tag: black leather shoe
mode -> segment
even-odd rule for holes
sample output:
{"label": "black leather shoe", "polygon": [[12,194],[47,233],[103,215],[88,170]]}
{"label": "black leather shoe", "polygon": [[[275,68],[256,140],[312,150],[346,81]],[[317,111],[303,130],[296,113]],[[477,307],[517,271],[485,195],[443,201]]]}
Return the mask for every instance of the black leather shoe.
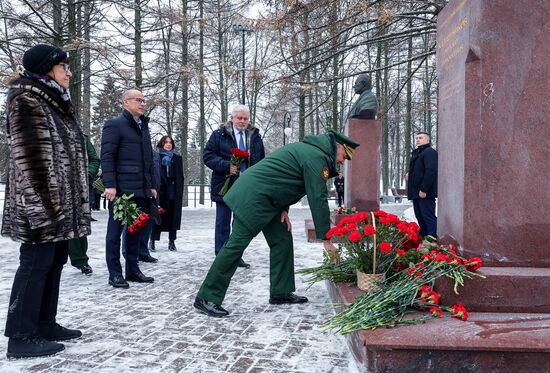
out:
{"label": "black leather shoe", "polygon": [[270,296],[269,303],[272,304],[295,304],[304,303],[308,302],[308,297],[296,295],[292,293],[286,293],[288,294],[272,295]]}
{"label": "black leather shoe", "polygon": [[209,302],[208,301],[198,297],[196,297],[194,303],[194,308],[198,310],[198,311],[211,317],[226,317],[230,313],[219,305]]}
{"label": "black leather shoe", "polygon": [[138,257],[138,261],[151,263],[155,263],[158,262],[158,259],[153,257],[149,255],[142,255]]}
{"label": "black leather shoe", "polygon": [[55,354],[65,349],[64,344],[48,341],[38,335],[33,337],[21,338],[9,338],[7,352],[6,356],[13,359],[35,357],[47,356]]}
{"label": "black leather shoe", "polygon": [[240,259],[238,265],[238,267],[249,269],[251,267],[250,264],[246,263],[243,259]]}
{"label": "black leather shoe", "polygon": [[90,276],[93,272],[93,271],[91,267],[92,266],[86,265],[81,268],[81,272],[85,275]]}
{"label": "black leather shoe", "polygon": [[43,325],[39,326],[38,331],[39,335],[48,341],[61,341],[73,339],[78,338],[82,336],[82,331],[74,329],[69,329],[62,326],[56,323],[49,325]]}
{"label": "black leather shoe", "polygon": [[145,276],[143,273],[139,272],[140,273],[137,273],[126,275],[126,281],[129,281],[141,283],[150,283],[154,282],[154,278],[152,277]]}
{"label": "black leather shoe", "polygon": [[169,241],[168,250],[171,251],[177,251],[177,249],[175,245],[175,242],[172,240]]}
{"label": "black leather shoe", "polygon": [[116,276],[112,278],[109,278],[109,285],[113,286],[115,288],[125,288],[125,289],[129,288],[129,285],[127,281],[121,276]]}

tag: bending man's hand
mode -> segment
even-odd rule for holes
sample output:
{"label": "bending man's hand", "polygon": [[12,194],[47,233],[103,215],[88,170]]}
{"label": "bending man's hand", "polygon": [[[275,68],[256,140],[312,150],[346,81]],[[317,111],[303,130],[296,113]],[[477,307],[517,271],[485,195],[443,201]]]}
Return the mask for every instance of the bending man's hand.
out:
{"label": "bending man's hand", "polygon": [[116,198],[116,188],[106,188],[104,193],[107,200],[112,201]]}
{"label": "bending man's hand", "polygon": [[332,243],[330,240],[323,240],[324,249],[329,255],[333,260],[336,265],[340,264],[340,257],[338,253],[337,249]]}
{"label": "bending man's hand", "polygon": [[151,192],[153,199],[156,199],[157,197],[157,193],[156,189],[152,188],[151,191]]}
{"label": "bending man's hand", "polygon": [[286,222],[287,226],[287,230],[290,232],[292,228],[292,225],[289,217],[287,211],[283,211],[281,214],[281,221],[282,223]]}
{"label": "bending man's hand", "polygon": [[238,173],[238,169],[236,165],[232,165],[231,163],[230,168],[230,174],[233,175],[237,174]]}

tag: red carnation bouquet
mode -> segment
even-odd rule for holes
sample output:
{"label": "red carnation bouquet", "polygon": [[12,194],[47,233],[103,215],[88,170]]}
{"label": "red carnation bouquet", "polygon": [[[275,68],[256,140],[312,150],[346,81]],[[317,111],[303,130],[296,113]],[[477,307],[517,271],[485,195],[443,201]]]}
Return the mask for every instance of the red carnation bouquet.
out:
{"label": "red carnation bouquet", "polygon": [[[121,196],[114,199],[113,213],[114,219],[119,221],[128,227],[128,233],[132,234],[137,232],[146,226],[150,216],[149,214],[142,212],[132,200],[133,194],[129,195],[130,196],[124,194]],[[93,187],[104,193],[105,189],[102,179],[98,178],[92,183]],[[159,215],[164,214],[164,209],[160,208],[158,210]]]}
{"label": "red carnation bouquet", "polygon": [[[231,153],[230,164],[235,166],[238,168],[241,166],[242,162],[250,156],[249,153],[238,148],[230,148]],[[230,186],[231,174],[227,174],[226,179],[218,195],[224,196],[227,192]]]}

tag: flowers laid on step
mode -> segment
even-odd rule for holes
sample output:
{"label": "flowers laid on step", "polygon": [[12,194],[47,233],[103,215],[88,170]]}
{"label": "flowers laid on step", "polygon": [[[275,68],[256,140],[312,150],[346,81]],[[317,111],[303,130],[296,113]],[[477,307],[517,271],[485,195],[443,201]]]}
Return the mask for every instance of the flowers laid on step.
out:
{"label": "flowers laid on step", "polygon": [[[441,304],[441,296],[434,288],[437,279],[445,277],[454,280],[454,291],[458,294],[458,286],[464,285],[464,280],[476,277],[485,277],[475,272],[483,265],[481,258],[466,259],[457,254],[457,248],[449,245],[439,245],[432,237],[422,241],[418,235],[418,225],[402,221],[397,216],[381,211],[371,213],[360,212],[345,218],[327,233],[327,238],[335,237],[339,244],[339,265],[335,264],[327,254],[321,267],[302,270],[297,272],[311,276],[305,281],[312,282],[327,279],[337,282],[354,282],[353,269],[361,268],[372,273],[384,273],[385,277],[377,282],[377,287],[356,298],[354,303],[346,306],[344,311],[329,318],[323,323],[323,327],[338,330],[342,335],[362,329],[374,329],[378,327],[393,327],[404,324],[413,324],[433,318],[442,317],[446,314],[463,321],[468,320],[468,312],[464,305],[456,304],[450,307]],[[373,249],[376,245],[375,257],[377,262],[373,263]],[[428,311],[424,315],[417,311]]]}
{"label": "flowers laid on step", "polygon": [[394,264],[397,258],[396,254],[397,250],[406,250],[419,244],[418,225],[414,223],[408,223],[401,220],[395,215],[380,211],[372,213],[359,212],[343,218],[338,224],[327,232],[326,238],[336,237],[339,242],[340,261],[348,261],[358,271],[369,274],[383,274],[387,275],[389,271],[395,270]]}
{"label": "flowers laid on step", "polygon": [[[250,157],[249,153],[245,151],[238,148],[230,148],[231,155],[230,160],[230,164],[239,168],[244,160]],[[219,193],[222,197],[226,194],[229,188],[232,174],[227,174],[226,179]]]}
{"label": "flowers laid on step", "polygon": [[356,207],[347,208],[343,207],[340,207],[333,210],[336,215],[351,215],[356,213],[357,212]]}

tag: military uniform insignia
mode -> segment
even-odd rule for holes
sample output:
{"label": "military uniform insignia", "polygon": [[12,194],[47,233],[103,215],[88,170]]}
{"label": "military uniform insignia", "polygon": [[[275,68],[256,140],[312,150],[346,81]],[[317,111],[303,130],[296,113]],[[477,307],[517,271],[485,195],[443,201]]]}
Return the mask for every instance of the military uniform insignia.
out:
{"label": "military uniform insignia", "polygon": [[326,182],[329,178],[329,169],[327,165],[325,165],[321,173],[321,178]]}

